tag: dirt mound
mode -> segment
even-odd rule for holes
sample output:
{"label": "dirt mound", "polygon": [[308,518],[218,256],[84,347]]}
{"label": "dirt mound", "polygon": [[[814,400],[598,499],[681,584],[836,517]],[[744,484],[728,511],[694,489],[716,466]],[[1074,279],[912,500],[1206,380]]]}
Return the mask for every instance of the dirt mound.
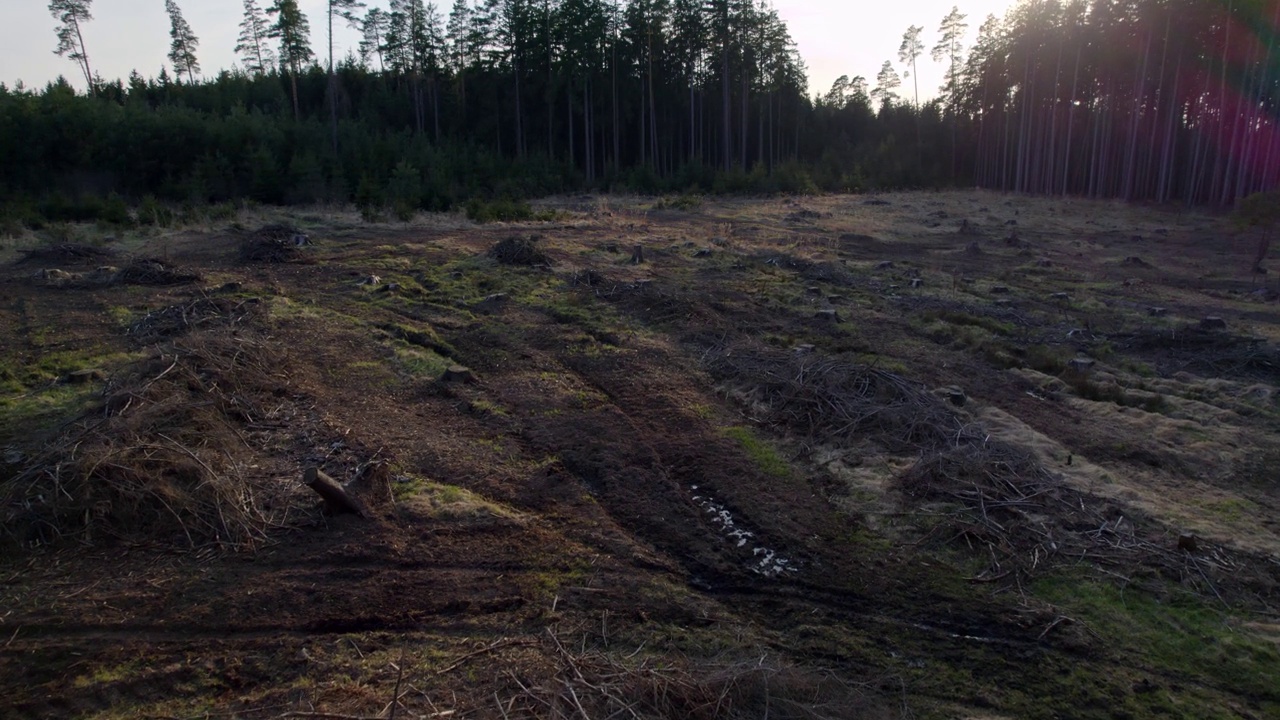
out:
{"label": "dirt mound", "polygon": [[108,383],[101,407],[73,422],[40,449],[11,477],[0,483],[0,542],[31,546],[73,538],[85,543],[134,538],[193,546],[214,542],[236,546],[253,546],[285,521],[293,505],[291,494],[303,492],[270,478],[247,474],[246,441],[237,426],[268,420],[281,406],[273,356],[262,341],[220,333],[203,333],[158,349],[154,355],[125,369]]}
{"label": "dirt mound", "polygon": [[550,265],[550,258],[537,247],[539,236],[517,237],[513,236],[500,241],[489,250],[488,255],[500,263],[510,265],[532,266],[539,265]]}
{"label": "dirt mound", "polygon": [[132,261],[120,270],[116,276],[116,281],[123,284],[154,286],[163,286],[176,285],[199,281],[202,275],[192,271],[186,271],[163,260],[152,258],[139,258]]}
{"label": "dirt mound", "polygon": [[196,329],[213,325],[237,326],[258,315],[262,307],[259,298],[240,300],[229,298],[213,298],[201,297],[187,303],[170,306],[150,312],[130,324],[126,332],[140,343],[149,344],[182,336]]}
{"label": "dirt mound", "polygon": [[47,265],[96,264],[101,264],[115,257],[116,253],[112,250],[88,245],[69,243],[63,243],[35,248],[23,251],[23,256],[19,261],[20,263],[37,262]]}
{"label": "dirt mound", "polygon": [[302,248],[310,245],[309,237],[298,228],[288,225],[266,225],[242,240],[239,250],[239,259],[245,263],[277,263],[296,262],[303,258]]}

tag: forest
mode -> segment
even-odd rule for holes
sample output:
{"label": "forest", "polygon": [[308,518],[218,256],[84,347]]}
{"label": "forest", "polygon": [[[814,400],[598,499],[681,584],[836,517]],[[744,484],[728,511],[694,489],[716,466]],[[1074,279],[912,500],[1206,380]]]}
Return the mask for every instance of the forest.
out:
{"label": "forest", "polygon": [[[1275,0],[1023,0],[1004,16],[981,19],[973,46],[966,48],[967,16],[956,8],[927,36],[922,25],[907,28],[898,57],[885,62],[876,78],[842,77],[827,91],[809,89],[805,65],[781,17],[763,0],[458,0],[447,10],[421,0],[392,0],[385,9],[350,0],[329,0],[326,17],[306,18],[295,0],[243,0],[238,68],[200,75],[198,35],[170,0],[172,73],[108,80],[95,73],[81,27],[92,21],[91,0],[54,0],[48,7],[59,24],[56,49],[78,69],[76,87],[63,77],[40,90],[0,85],[0,210],[8,222],[129,218],[128,207],[253,201],[270,204],[354,202],[371,215],[449,209],[466,203],[504,201],[578,190],[627,190],[646,193],[849,192],[910,188],[977,187],[1025,193],[1223,206],[1280,182],[1280,48],[1276,48],[1280,3]],[[946,84],[924,103],[902,81],[925,52],[947,67]],[[334,25],[356,27],[363,37],[357,54],[334,58]]]}

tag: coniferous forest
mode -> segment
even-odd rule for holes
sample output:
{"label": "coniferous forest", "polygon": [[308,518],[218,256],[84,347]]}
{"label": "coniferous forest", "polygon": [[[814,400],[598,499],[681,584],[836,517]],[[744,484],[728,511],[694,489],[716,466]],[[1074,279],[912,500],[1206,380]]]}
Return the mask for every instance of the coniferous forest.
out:
{"label": "coniferous forest", "polygon": [[[450,9],[419,0],[391,0],[387,8],[330,0],[327,16],[307,18],[294,0],[243,0],[238,69],[201,75],[199,29],[187,25],[175,0],[165,2],[172,24],[170,68],[153,78],[104,79],[95,72],[82,28],[92,21],[91,0],[52,0],[58,53],[75,62],[75,86],[63,78],[38,90],[0,86],[0,212],[18,220],[108,218],[123,206],[143,202],[207,204],[247,199],[270,204],[356,202],[360,207],[441,210],[475,199],[513,199],[583,189],[653,192],[799,192],[969,186],[1019,192],[1223,206],[1280,182],[1280,0],[1025,0],[1000,18],[975,19],[976,39],[965,40],[971,20],[957,7],[935,27],[908,27],[900,52],[875,78],[843,77],[829,89],[810,89],[803,60],[777,12],[757,0],[457,0]],[[945,85],[925,103],[901,78],[926,53],[947,68]],[[360,29],[359,53],[334,58],[332,31],[345,25]]]}

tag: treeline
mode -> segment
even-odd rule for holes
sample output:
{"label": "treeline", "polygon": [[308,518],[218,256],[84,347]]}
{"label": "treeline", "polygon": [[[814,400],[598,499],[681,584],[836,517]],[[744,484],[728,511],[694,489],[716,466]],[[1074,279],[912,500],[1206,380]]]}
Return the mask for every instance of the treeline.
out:
{"label": "treeline", "polygon": [[[268,203],[355,202],[365,208],[446,209],[473,198],[519,198],[586,188],[655,192],[832,191],[971,185],[1014,191],[1224,204],[1280,181],[1280,138],[1276,131],[1280,52],[1275,52],[1278,0],[1030,1],[983,23],[971,53],[964,53],[965,16],[956,9],[941,21],[931,57],[947,64],[946,81],[935,101],[900,97],[902,79],[887,61],[871,87],[863,77],[842,78],[827,92],[810,98],[803,62],[777,12],[755,0],[457,0],[447,16],[424,0],[392,0],[384,10],[348,0],[330,0],[319,54],[312,49],[310,23],[293,0],[276,0],[266,9],[246,0],[238,45],[244,67],[200,79],[196,37],[174,0],[165,2],[172,21],[174,76],[105,81],[93,74],[82,32],[90,0],[55,0],[60,50],[77,62],[90,91],[78,94],[62,79],[38,91],[0,88],[0,191],[10,215],[66,217],[149,198],[195,204],[247,199]],[[918,56],[929,49],[920,27],[910,27],[897,59],[914,78]],[[334,23],[361,29],[360,53],[334,61]]]}
{"label": "treeline", "polygon": [[974,181],[981,186],[1023,192],[1223,205],[1280,183],[1280,46],[1280,3],[1275,0],[1075,0],[1023,2],[1002,21],[990,17],[982,26],[948,110],[964,124]]}

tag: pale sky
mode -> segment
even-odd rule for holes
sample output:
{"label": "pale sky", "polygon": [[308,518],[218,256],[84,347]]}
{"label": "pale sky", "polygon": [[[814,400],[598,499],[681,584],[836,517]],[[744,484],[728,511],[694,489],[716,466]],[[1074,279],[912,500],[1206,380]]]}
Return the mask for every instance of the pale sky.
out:
{"label": "pale sky", "polygon": [[[911,25],[922,25],[926,51],[918,60],[920,99],[934,96],[946,69],[930,59],[929,50],[937,41],[937,27],[954,4],[967,16],[966,53],[987,13],[1002,15],[1011,0],[890,0],[884,5],[848,0],[773,0],[809,69],[810,94],[825,93],[837,77],[863,75],[872,87],[882,62],[890,59],[901,74],[897,53],[904,31]],[[92,69],[107,79],[124,78],[135,68],[144,76],[154,77],[167,62],[169,23],[162,0],[96,0],[92,5],[94,20],[83,28]],[[19,80],[36,89],[63,73],[79,90],[84,83],[74,62],[54,55],[56,21],[47,10],[47,0],[0,0],[0,81],[12,87]],[[198,57],[205,75],[235,65],[234,47],[242,14],[242,0],[178,0],[185,17],[200,40]],[[319,55],[324,43],[324,0],[300,0],[300,4],[312,23],[313,45]],[[336,33],[336,55],[341,58],[358,43],[357,33],[344,27]],[[912,95],[911,79],[905,79],[900,92],[909,101]],[[446,16],[453,0],[437,0],[441,14]],[[385,7],[385,0],[370,3]]]}

